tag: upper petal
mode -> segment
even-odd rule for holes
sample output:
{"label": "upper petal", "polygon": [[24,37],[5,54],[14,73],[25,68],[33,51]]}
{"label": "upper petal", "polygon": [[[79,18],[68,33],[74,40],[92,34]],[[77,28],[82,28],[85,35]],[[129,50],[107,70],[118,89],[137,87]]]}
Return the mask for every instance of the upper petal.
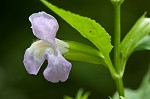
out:
{"label": "upper petal", "polygon": [[32,30],[35,36],[38,38],[50,43],[54,48],[55,44],[55,39],[56,33],[59,27],[57,20],[52,16],[42,11],[42,12],[32,14],[29,18],[30,21],[32,26]]}
{"label": "upper petal", "polygon": [[44,70],[44,76],[47,80],[55,83],[60,81],[63,82],[67,80],[72,66],[71,63],[66,60],[60,53],[59,51],[57,55],[53,54],[47,54],[48,64],[47,68]]}
{"label": "upper petal", "polygon": [[31,48],[29,48],[25,51],[24,58],[23,62],[26,69],[29,74],[35,74],[35,76],[38,72],[45,59],[45,51],[48,46],[49,46],[48,43],[45,42],[41,40],[35,42],[29,47]]}

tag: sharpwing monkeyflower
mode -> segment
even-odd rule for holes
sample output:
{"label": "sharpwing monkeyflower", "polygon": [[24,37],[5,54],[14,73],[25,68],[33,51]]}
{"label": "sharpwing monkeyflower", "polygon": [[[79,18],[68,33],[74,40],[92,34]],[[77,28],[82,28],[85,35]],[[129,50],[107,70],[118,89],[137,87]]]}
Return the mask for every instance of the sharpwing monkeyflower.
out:
{"label": "sharpwing monkeyflower", "polygon": [[[61,44],[65,44],[66,43],[55,38],[56,34],[58,30],[59,26],[56,19],[52,16],[44,12],[38,12],[40,13],[35,13],[30,16],[29,19],[31,23],[32,27],[31,26],[34,35],[40,40],[37,41],[33,43],[30,47],[26,49],[23,62],[26,69],[29,74],[34,74],[35,76],[38,72],[43,63],[44,63],[45,59],[48,60],[48,65],[44,71],[43,74],[45,78],[47,80],[55,83],[60,81],[63,82],[67,80],[72,66],[71,63],[66,60],[62,55],[65,51],[65,50],[60,49]],[[67,47],[67,44],[66,45]]]}

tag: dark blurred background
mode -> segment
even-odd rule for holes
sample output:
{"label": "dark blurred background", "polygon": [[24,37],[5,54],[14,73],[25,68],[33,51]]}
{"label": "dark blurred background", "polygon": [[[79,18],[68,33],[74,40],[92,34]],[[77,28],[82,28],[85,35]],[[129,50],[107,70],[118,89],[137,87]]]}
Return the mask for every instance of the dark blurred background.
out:
{"label": "dark blurred background", "polygon": [[[25,49],[30,46],[30,45],[36,38],[32,33],[30,26],[31,26],[28,17],[33,13],[41,11],[45,11],[52,14],[58,20],[60,27],[56,38],[63,39],[72,40],[87,44],[93,46],[88,40],[84,38],[74,29],[46,7],[38,0],[2,0],[0,3],[0,11],[1,9],[0,18],[0,99],[62,99],[64,95],[68,95],[74,97],[79,88],[83,88],[87,91],[91,91],[90,99],[108,99],[108,96],[111,96],[116,90],[114,82],[111,77],[107,69],[103,66],[82,62],[72,61],[73,67],[71,71],[69,79],[64,83],[58,83],[54,84],[45,80],[43,76],[43,71],[46,66],[46,61],[45,63],[40,71],[37,76],[29,75],[26,71],[23,64],[23,58]],[[113,43],[113,7],[109,0],[47,0],[50,2],[60,7],[75,13],[95,19],[97,22],[101,24],[112,37],[112,45]],[[124,80],[124,85],[131,88],[136,89],[139,85],[146,71],[147,71],[150,60],[150,51],[143,51],[141,52],[137,52],[132,54],[128,61],[125,73]],[[146,11],[149,13],[146,15],[150,17],[150,0],[125,0],[122,6],[122,39],[125,35],[140,16]]]}

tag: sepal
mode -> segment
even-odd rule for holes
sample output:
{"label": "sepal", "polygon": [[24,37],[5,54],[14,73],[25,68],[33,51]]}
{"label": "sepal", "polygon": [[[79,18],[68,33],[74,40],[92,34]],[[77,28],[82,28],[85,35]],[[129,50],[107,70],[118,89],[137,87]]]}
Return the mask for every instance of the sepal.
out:
{"label": "sepal", "polygon": [[60,52],[62,53],[60,54],[63,54],[66,59],[73,60],[81,61],[97,64],[101,64],[106,65],[105,62],[104,57],[100,51],[87,45],[73,41],[64,41],[57,39],[56,38],[56,43]]}

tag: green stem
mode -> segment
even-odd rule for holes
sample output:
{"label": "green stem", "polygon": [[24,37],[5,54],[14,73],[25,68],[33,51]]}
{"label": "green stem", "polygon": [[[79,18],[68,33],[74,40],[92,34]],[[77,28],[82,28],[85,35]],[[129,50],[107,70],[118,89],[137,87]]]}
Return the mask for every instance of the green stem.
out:
{"label": "green stem", "polygon": [[120,96],[124,96],[122,97],[126,96],[124,94],[124,88],[123,84],[122,77],[115,80],[116,85],[119,95]]}
{"label": "green stem", "polygon": [[111,0],[111,1],[114,5],[114,64],[116,71],[119,76],[119,77],[114,79],[116,84],[117,90],[118,90],[119,96],[123,96],[124,98],[124,87],[122,79],[123,75],[122,74],[121,64],[120,55],[120,46],[121,30],[120,13],[121,4],[123,3],[123,0]]}
{"label": "green stem", "polygon": [[117,74],[118,73],[122,72],[120,70],[120,39],[121,35],[120,31],[121,33],[120,24],[120,5],[115,5],[114,8],[115,11],[114,12],[115,16],[114,17],[115,22],[114,23],[114,65],[116,69]]}

